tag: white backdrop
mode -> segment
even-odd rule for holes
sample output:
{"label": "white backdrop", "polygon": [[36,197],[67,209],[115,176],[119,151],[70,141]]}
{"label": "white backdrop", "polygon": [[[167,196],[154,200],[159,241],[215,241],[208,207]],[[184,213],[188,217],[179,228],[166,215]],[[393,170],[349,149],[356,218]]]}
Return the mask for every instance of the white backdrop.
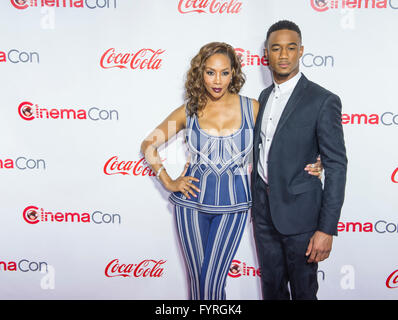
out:
{"label": "white backdrop", "polygon": [[[1,109],[0,126],[0,299],[188,299],[186,274],[177,239],[172,209],[167,199],[168,193],[160,185],[142,159],[139,150],[142,139],[175,108],[182,104],[184,79],[191,59],[205,43],[221,40],[231,44],[241,54],[247,81],[240,94],[257,99],[260,91],[272,82],[265,59],[260,60],[267,28],[279,19],[289,19],[296,22],[302,30],[305,53],[301,61],[301,70],[307,77],[339,95],[343,103],[343,120],[349,165],[345,204],[330,258],[319,265],[319,299],[396,299],[398,294],[397,226],[398,152],[396,145],[398,114],[396,94],[398,6],[398,0],[378,1],[217,0],[79,0],[31,0],[27,1],[7,0],[0,3],[0,105]],[[240,273],[227,279],[227,299],[261,299],[260,282],[251,226],[249,222],[233,264],[239,265]],[[162,153],[168,171],[177,176],[184,163],[184,147],[179,136]]]}

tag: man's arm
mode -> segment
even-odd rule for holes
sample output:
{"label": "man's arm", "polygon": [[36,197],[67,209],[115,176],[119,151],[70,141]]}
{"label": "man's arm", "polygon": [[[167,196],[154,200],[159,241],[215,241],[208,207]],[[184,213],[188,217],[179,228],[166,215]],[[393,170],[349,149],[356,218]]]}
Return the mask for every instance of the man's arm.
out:
{"label": "man's arm", "polygon": [[306,256],[309,256],[308,263],[317,262],[325,260],[329,255],[332,247],[333,235],[337,235],[337,225],[339,220],[344,197],[346,179],[347,161],[341,117],[341,102],[338,96],[334,95],[329,95],[325,100],[322,106],[318,117],[317,136],[322,163],[325,171],[325,179],[321,210],[319,219],[318,228],[311,239],[307,249]]}
{"label": "man's arm", "polygon": [[317,135],[321,159],[325,173],[324,187],[320,217],[318,225],[318,230],[331,235],[337,235],[337,226],[344,200],[346,179],[347,161],[341,117],[341,102],[338,96],[333,94],[328,96],[325,100],[318,116]]}

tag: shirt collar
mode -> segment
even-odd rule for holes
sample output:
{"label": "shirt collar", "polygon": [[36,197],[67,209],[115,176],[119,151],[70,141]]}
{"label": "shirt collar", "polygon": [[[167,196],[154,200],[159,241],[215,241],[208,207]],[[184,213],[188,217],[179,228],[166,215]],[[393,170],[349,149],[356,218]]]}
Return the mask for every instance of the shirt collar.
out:
{"label": "shirt collar", "polygon": [[298,72],[294,77],[280,84],[277,84],[274,80],[274,89],[278,91],[283,94],[294,89],[294,88],[301,77],[302,73],[300,72]]}

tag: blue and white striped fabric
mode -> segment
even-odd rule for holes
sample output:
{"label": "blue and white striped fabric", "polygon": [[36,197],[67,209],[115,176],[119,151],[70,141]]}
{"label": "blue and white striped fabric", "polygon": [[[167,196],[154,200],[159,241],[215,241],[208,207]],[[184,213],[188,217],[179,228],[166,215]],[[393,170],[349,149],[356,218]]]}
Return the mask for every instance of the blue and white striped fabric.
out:
{"label": "blue and white striped fabric", "polygon": [[251,198],[248,167],[253,146],[253,132],[254,126],[252,102],[250,98],[240,96],[240,100],[242,120],[241,126],[239,130],[232,134],[227,136],[214,136],[207,133],[200,128],[198,121],[197,116],[187,117],[186,139],[190,156],[190,164],[188,169],[186,175],[198,178],[200,182],[192,182],[201,190],[196,197],[187,198],[180,192],[172,193],[169,198],[172,203],[203,212],[215,214],[239,212],[248,210],[251,206]]}
{"label": "blue and white striped fabric", "polygon": [[175,206],[176,223],[188,271],[190,282],[190,299],[195,300],[226,300],[226,295],[225,290],[227,274],[240,242],[246,222],[247,212],[224,214],[217,215],[199,212],[182,206]]}

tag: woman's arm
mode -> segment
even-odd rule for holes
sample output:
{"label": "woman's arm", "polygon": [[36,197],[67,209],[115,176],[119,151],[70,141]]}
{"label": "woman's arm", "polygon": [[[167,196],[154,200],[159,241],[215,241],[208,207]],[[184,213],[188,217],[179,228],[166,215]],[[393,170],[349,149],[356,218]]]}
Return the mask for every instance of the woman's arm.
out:
{"label": "woman's arm", "polygon": [[[157,174],[159,171],[163,166],[157,149],[180,131],[185,128],[186,119],[185,106],[183,105],[176,109],[159,125],[147,136],[141,144],[141,151],[148,163]],[[186,168],[180,177],[175,180],[174,181],[163,168],[158,177],[162,184],[170,191],[174,192],[179,191],[189,198],[189,193],[196,197],[196,194],[191,190],[194,189],[199,192],[199,189],[193,185],[190,181],[200,181],[193,177],[185,177]]]}

